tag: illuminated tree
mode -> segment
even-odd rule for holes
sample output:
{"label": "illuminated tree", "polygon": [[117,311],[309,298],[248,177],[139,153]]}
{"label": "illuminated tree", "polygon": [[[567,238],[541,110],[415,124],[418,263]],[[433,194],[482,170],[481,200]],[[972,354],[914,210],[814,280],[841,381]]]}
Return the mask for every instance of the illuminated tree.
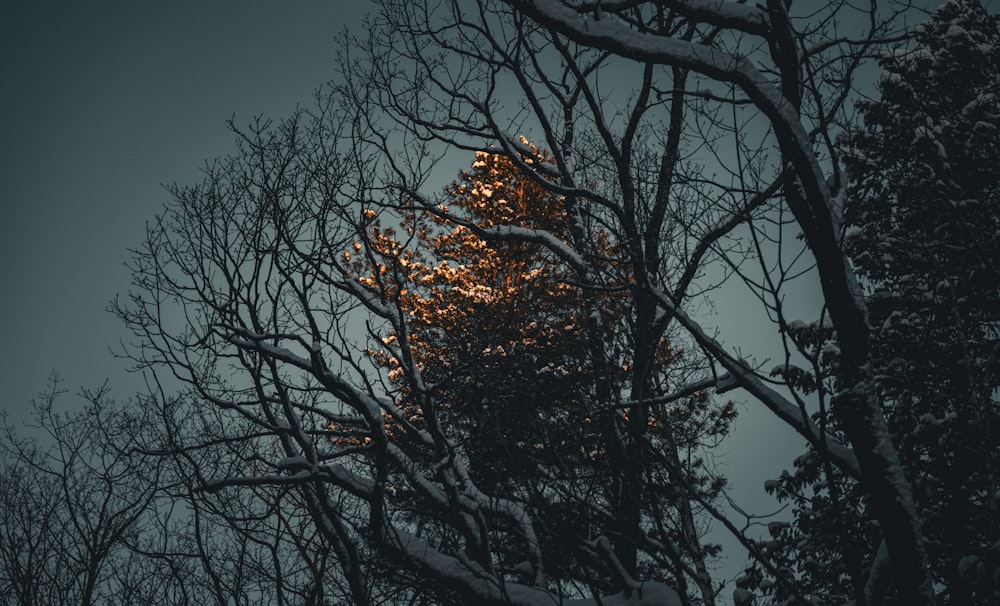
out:
{"label": "illuminated tree", "polygon": [[565,237],[566,229],[561,200],[524,177],[503,157],[480,152],[471,172],[465,172],[446,190],[449,204],[446,212],[469,226],[423,212],[415,217],[417,254],[428,258],[409,267],[412,281],[403,304],[411,311],[411,333],[417,363],[422,366],[425,377],[439,387],[443,405],[458,425],[469,453],[479,464],[477,474],[487,473],[490,468],[507,467],[507,472],[492,477],[491,488],[510,490],[517,475],[537,475],[535,450],[543,457],[580,457],[580,448],[589,443],[593,451],[596,437],[586,430],[596,412],[592,403],[592,372],[581,353],[584,343],[579,292],[565,281],[570,277],[565,267],[536,244],[481,240],[475,230],[500,225],[514,225],[528,229],[540,229]]}
{"label": "illuminated tree", "polygon": [[[203,183],[178,188],[133,258],[134,292],[114,308],[137,336],[131,354],[142,369],[180,383],[184,399],[202,405],[245,436],[193,432],[183,444],[183,453],[226,452],[225,464],[195,458],[192,492],[243,497],[262,487],[289,489],[332,554],[349,600],[370,605],[388,596],[415,602],[505,604],[677,604],[714,601],[718,588],[703,565],[693,504],[731,532],[791,600],[809,601],[791,570],[703,495],[693,474],[698,452],[684,450],[682,414],[709,394],[737,389],[814,448],[820,463],[856,480],[868,506],[863,548],[863,573],[878,578],[887,562],[900,602],[923,606],[936,602],[919,507],[877,389],[875,333],[841,236],[848,183],[834,134],[845,123],[855,70],[899,30],[894,5],[836,2],[817,7],[772,0],[754,5],[734,2],[385,1],[358,39],[348,37],[335,93],[278,125],[256,124],[240,134],[238,152],[207,167]],[[575,390],[595,412],[597,451],[609,479],[602,499],[584,490],[542,492],[548,504],[571,503],[578,526],[599,520],[576,554],[596,582],[564,582],[543,541],[546,508],[536,508],[504,469],[480,469],[486,458],[467,437],[506,420],[484,416],[476,386],[455,379],[476,364],[488,370],[493,394],[518,393],[507,374],[509,350],[524,334],[462,311],[485,335],[473,344],[450,342],[420,314],[412,266],[447,273],[451,268],[418,251],[424,211],[432,214],[445,236],[462,227],[491,247],[536,246],[543,262],[558,261],[552,278],[575,288],[576,313],[552,315],[580,331],[584,359]],[[566,219],[550,225],[447,211],[451,193],[426,193],[433,166],[447,154],[479,150],[503,155],[531,183],[551,192]],[[711,303],[722,287],[744,302],[740,324],[767,328],[765,337],[747,339],[712,325]],[[466,305],[491,299],[506,277],[496,272],[490,284],[457,283],[438,304]],[[835,333],[840,354],[833,378],[821,357],[837,355],[827,344],[797,339],[811,328]],[[821,309],[791,311],[805,281],[821,292]],[[451,351],[442,363],[424,363],[438,335]],[[525,438],[553,434],[542,425],[520,430]],[[864,31],[841,32],[841,23],[864,23]],[[665,344],[686,350],[673,360]],[[789,313],[816,314],[814,324]]]}
{"label": "illuminated tree", "polygon": [[[470,475],[483,489],[524,499],[536,516],[542,548],[549,556],[549,574],[579,581],[593,578],[593,566],[578,554],[588,538],[615,523],[590,505],[614,514],[612,487],[616,479],[602,426],[625,423],[621,410],[601,407],[596,397],[593,361],[588,358],[584,305],[571,268],[539,243],[488,237],[496,225],[549,234],[567,243],[571,238],[564,199],[533,181],[503,155],[478,152],[472,167],[445,189],[446,200],[433,211],[417,209],[405,223],[406,243],[392,231],[373,226],[373,240],[381,243],[376,273],[362,279],[374,285],[375,274],[393,274],[401,280],[394,289],[409,320],[407,337],[425,382],[441,402],[439,412],[470,462]],[[685,547],[670,555],[677,579],[685,577],[684,565],[704,569],[712,547],[703,545],[693,517],[698,498],[713,501],[722,485],[695,461],[676,459],[647,462],[646,472],[659,480],[649,483],[641,515],[660,533]],[[603,319],[599,338],[619,353],[612,384],[624,395],[635,371],[628,354],[638,338],[630,326],[628,277],[615,260],[621,257],[606,230],[591,230],[602,276],[598,299]],[[695,451],[722,436],[735,413],[731,406],[712,408],[705,393],[672,402],[671,414],[649,419],[649,434],[682,452]],[[403,378],[404,361],[381,350],[373,353],[401,389],[401,408],[415,421],[422,414]],[[681,355],[660,336],[654,375],[662,381]],[[533,147],[527,163],[552,161]],[[362,272],[370,264],[354,264]]]}

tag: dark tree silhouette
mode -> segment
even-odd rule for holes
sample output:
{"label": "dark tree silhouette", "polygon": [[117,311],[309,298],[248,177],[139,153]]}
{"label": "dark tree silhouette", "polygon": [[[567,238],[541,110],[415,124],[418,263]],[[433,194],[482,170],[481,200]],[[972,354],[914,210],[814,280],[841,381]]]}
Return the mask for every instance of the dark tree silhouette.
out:
{"label": "dark tree silhouette", "polygon": [[[882,103],[865,106],[870,125],[838,146],[835,134],[850,127],[854,77],[875,53],[900,41],[903,6],[724,2],[384,1],[363,32],[345,36],[339,79],[314,105],[277,124],[260,121],[238,130],[238,151],[206,166],[202,183],[171,188],[172,198],[132,257],[133,291],[112,305],[136,336],[126,351],[153,386],[135,405],[154,425],[123,415],[131,443],[108,451],[95,490],[66,497],[83,529],[99,500],[150,513],[73,544],[101,557],[123,545],[137,560],[105,559],[118,579],[143,569],[179,604],[194,595],[216,601],[493,604],[712,603],[723,583],[712,579],[699,525],[708,517],[742,541],[759,569],[733,593],[744,604],[756,586],[804,604],[817,588],[829,599],[921,605],[986,596],[995,589],[985,506],[995,493],[995,451],[982,472],[965,469],[977,448],[988,449],[995,408],[994,279],[990,172],[982,168],[996,145],[992,72],[965,85],[906,80],[923,54],[884,59],[891,73]],[[798,528],[816,558],[799,566],[709,498],[723,488],[695,445],[728,422],[729,409],[700,411],[718,394],[736,389],[805,440],[821,486],[816,502],[798,501]],[[981,17],[916,33],[931,55],[964,52],[970,65],[992,69],[994,32]],[[707,310],[716,296],[743,297],[746,325],[770,328],[758,343],[718,329]],[[905,352],[904,369],[943,386],[937,403],[883,372],[923,334],[949,358]],[[487,153],[451,189],[427,193],[429,174],[452,153]],[[104,477],[121,468],[156,492],[104,490]],[[494,197],[512,183],[553,213],[523,213],[518,196]],[[823,309],[793,311],[804,282],[819,289]],[[907,85],[927,95],[915,108],[892,100]],[[969,516],[966,525],[944,520],[944,498]],[[28,492],[46,489],[39,480],[3,470]],[[514,423],[502,410],[545,416],[532,425]],[[935,210],[936,201],[961,202],[962,216]],[[912,132],[892,123],[925,110]],[[965,91],[979,93],[955,114],[952,102]],[[840,514],[850,502],[864,503],[858,518]],[[932,453],[932,440],[968,438]],[[505,321],[522,313],[539,316],[521,326]],[[850,542],[826,541],[835,530],[852,533]],[[572,536],[573,549],[553,544],[556,535]],[[533,467],[535,475],[518,476],[514,464]],[[862,286],[892,294],[872,300]],[[891,214],[877,202],[894,195]],[[841,23],[866,24],[845,35]]]}
{"label": "dark tree silhouette", "polygon": [[[538,522],[539,543],[548,560],[549,577],[599,585],[585,544],[594,534],[615,533],[618,520],[614,503],[618,478],[610,458],[616,434],[608,426],[626,424],[622,411],[601,406],[595,395],[594,365],[587,354],[585,307],[571,269],[539,243],[489,238],[488,231],[499,225],[547,233],[566,243],[571,239],[564,199],[531,180],[503,155],[478,152],[472,168],[445,189],[445,202],[432,212],[418,209],[408,217],[401,237],[375,224],[371,239],[378,243],[378,264],[355,263],[362,280],[374,285],[376,273],[391,272],[402,280],[398,287],[400,305],[408,315],[413,360],[441,402],[439,412],[470,462],[470,477],[487,492],[515,496],[526,503]],[[661,536],[670,536],[678,548],[643,564],[648,571],[681,586],[690,578],[704,603],[714,603],[714,587],[695,571],[707,572],[706,555],[716,549],[703,544],[695,514],[700,500],[714,501],[724,483],[703,470],[700,450],[720,440],[736,413],[730,404],[712,407],[704,391],[672,402],[649,419],[648,435],[670,456],[646,461],[644,473],[658,481],[647,483],[640,517]],[[609,234],[600,228],[591,231],[596,250],[603,260],[596,265],[606,286],[597,296],[602,316],[600,339],[620,353],[611,382],[617,392],[627,393],[635,368],[628,354],[645,338],[632,330],[627,268],[621,267],[619,250]],[[405,361],[383,348],[374,354],[401,389],[400,408],[414,421],[422,416],[413,390],[402,381]],[[660,336],[652,376],[658,382],[669,381],[670,366],[679,366],[682,355]],[[552,161],[533,148],[529,163]]]}
{"label": "dark tree silhouette", "polygon": [[[1000,597],[1000,558],[996,493],[998,485],[998,370],[1000,273],[995,262],[1000,256],[1000,186],[995,168],[1000,158],[1000,38],[996,20],[976,0],[947,1],[929,21],[915,28],[912,45],[881,57],[880,99],[858,102],[865,124],[848,132],[842,143],[850,185],[845,219],[847,249],[868,295],[875,389],[883,402],[888,426],[914,488],[919,517],[926,536],[931,573],[941,604],[994,604]],[[782,546],[791,561],[817,563],[799,566],[802,586],[832,602],[878,603],[899,592],[881,572],[887,552],[871,548],[879,543],[878,527],[867,513],[865,491],[854,479],[830,469],[814,451],[797,460],[796,472],[774,483],[774,490],[797,503],[797,524],[782,529]],[[840,362],[833,333],[803,332],[801,338],[828,344],[832,369]],[[836,417],[828,418],[830,431],[839,431]],[[845,537],[844,527],[858,529],[855,535]]]}

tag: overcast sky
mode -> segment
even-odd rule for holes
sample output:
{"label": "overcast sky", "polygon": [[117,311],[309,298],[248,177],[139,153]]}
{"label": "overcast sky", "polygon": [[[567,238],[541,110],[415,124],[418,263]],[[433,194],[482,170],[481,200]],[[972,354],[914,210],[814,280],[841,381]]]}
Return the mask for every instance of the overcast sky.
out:
{"label": "overcast sky", "polygon": [[[233,151],[233,139],[224,122],[232,116],[242,125],[259,113],[281,119],[299,104],[309,105],[313,91],[335,75],[336,34],[360,23],[368,3],[323,0],[168,2],[3,2],[0,11],[0,114],[4,119],[0,144],[0,337],[0,383],[5,387],[0,404],[16,422],[25,418],[29,400],[45,387],[47,374],[56,369],[71,392],[109,380],[115,398],[126,399],[142,385],[107,351],[126,335],[119,321],[104,310],[114,295],[128,293],[127,249],[141,243],[144,226],[169,198],[161,183],[195,183],[202,162]],[[737,438],[726,445],[728,471],[744,491],[758,494],[764,478],[777,476],[799,447],[788,430],[777,430],[770,415],[745,415],[737,424]],[[722,301],[718,313],[732,320],[741,313],[739,301]]]}
{"label": "overcast sky", "polygon": [[279,118],[310,102],[313,91],[333,76],[337,34],[347,26],[358,26],[368,6],[367,2],[228,0],[164,2],[63,1],[53,2],[3,2],[0,11],[0,89],[0,208],[0,382],[4,387],[0,408],[19,418],[31,398],[41,390],[51,369],[63,374],[66,387],[74,392],[110,377],[115,396],[125,399],[138,385],[106,351],[125,335],[118,320],[103,310],[115,294],[128,291],[127,249],[140,243],[146,223],[168,198],[161,183],[195,183],[202,161],[233,151],[233,139],[224,122],[235,114],[237,124],[245,124],[257,113]]}

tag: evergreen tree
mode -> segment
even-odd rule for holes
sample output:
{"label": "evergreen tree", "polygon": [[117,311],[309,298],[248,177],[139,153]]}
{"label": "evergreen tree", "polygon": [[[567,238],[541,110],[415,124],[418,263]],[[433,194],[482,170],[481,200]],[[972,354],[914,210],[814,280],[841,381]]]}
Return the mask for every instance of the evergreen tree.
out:
{"label": "evergreen tree", "polygon": [[[433,212],[418,209],[404,225],[405,239],[392,228],[374,227],[379,257],[369,280],[398,281],[398,299],[409,319],[408,339],[423,376],[470,461],[476,484],[491,493],[511,495],[527,503],[539,523],[539,539],[553,566],[545,572],[552,578],[589,583],[600,562],[581,555],[583,543],[613,528],[613,468],[601,425],[610,412],[624,429],[627,417],[596,397],[581,290],[570,269],[543,246],[483,236],[495,225],[543,231],[569,243],[569,228],[563,199],[522,173],[503,155],[478,152],[473,166],[445,189],[448,205]],[[667,567],[676,571],[673,580],[683,587],[684,566],[701,568],[717,549],[701,543],[697,530],[677,510],[680,500],[714,499],[722,485],[710,478],[693,452],[724,433],[736,413],[731,405],[713,406],[704,391],[662,407],[650,421],[649,436],[659,444],[658,453],[673,448],[681,454],[647,461],[650,491],[645,511],[651,539],[679,545]],[[630,324],[628,279],[616,260],[620,256],[612,237],[597,227],[592,232],[605,288],[599,295],[602,317],[612,319],[600,330],[619,374],[610,380],[626,395],[632,382],[631,341],[638,338]],[[657,347],[655,380],[665,387],[667,370],[683,356],[663,338]],[[421,415],[412,386],[399,382],[401,409],[417,424]],[[406,362],[384,351],[373,354],[395,380]],[[646,563],[662,577],[665,562]],[[538,149],[529,162],[546,160]]]}
{"label": "evergreen tree", "polygon": [[880,386],[901,455],[909,460],[933,565],[950,604],[996,603],[1000,570],[1000,532],[998,512],[1000,457],[997,440],[1000,334],[1000,174],[1000,35],[995,17],[988,14],[977,0],[951,0],[940,9],[933,20],[917,28],[913,51],[885,58],[881,101],[864,105],[865,128],[850,138],[849,175],[854,186],[847,221],[856,229],[846,241],[860,275],[868,281],[874,325],[883,327],[872,343],[880,364]]}
{"label": "evergreen tree", "polygon": [[[942,604],[995,604],[1000,597],[1000,457],[997,432],[1000,420],[1000,176],[1000,39],[996,17],[988,14],[977,0],[950,0],[927,22],[915,28],[912,47],[882,57],[881,98],[858,104],[865,124],[847,134],[842,142],[850,187],[845,215],[846,247],[867,292],[872,326],[878,327],[872,340],[878,389],[898,452],[913,484],[939,600]],[[856,482],[826,468],[815,451],[796,460],[796,470],[768,486],[796,504],[796,526],[775,530],[785,546],[795,548],[788,565],[797,565],[804,589],[829,600],[875,603],[894,593],[875,575],[865,576],[868,564],[879,559],[879,535]],[[798,336],[836,354],[834,334],[811,326]],[[831,378],[836,375],[836,355],[827,356]]]}

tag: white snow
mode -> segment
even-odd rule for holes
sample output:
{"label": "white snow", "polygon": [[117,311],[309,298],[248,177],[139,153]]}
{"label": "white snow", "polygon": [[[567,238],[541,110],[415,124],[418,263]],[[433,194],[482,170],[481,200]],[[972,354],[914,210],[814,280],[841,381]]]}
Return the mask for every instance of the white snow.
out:
{"label": "white snow", "polygon": [[735,358],[718,342],[707,334],[701,326],[684,311],[676,306],[663,292],[653,291],[659,302],[673,312],[681,325],[688,331],[698,344],[706,349],[730,374],[735,382],[747,390],[792,428],[812,442],[822,443],[836,463],[854,476],[861,475],[857,459],[852,449],[831,439],[829,435],[822,433],[813,421],[803,414],[799,406],[768,386],[742,361]]}
{"label": "white snow", "polygon": [[487,236],[512,239],[538,243],[543,245],[577,270],[586,266],[585,261],[578,253],[550,232],[516,226],[502,225],[489,228],[480,228],[481,232]]}

